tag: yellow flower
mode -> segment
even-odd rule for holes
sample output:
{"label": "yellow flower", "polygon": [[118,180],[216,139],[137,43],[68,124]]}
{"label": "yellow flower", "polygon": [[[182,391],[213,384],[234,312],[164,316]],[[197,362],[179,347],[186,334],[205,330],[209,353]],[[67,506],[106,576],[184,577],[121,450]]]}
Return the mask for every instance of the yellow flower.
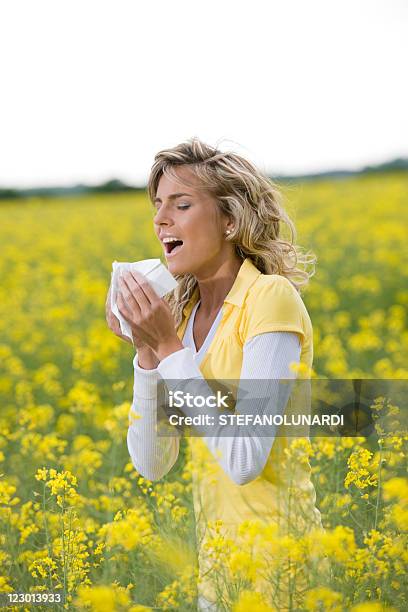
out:
{"label": "yellow flower", "polygon": [[122,516],[122,512],[118,512],[115,516],[113,522],[103,525],[99,531],[99,537],[105,536],[106,533],[108,547],[120,546],[126,550],[130,551],[139,546],[143,546],[149,543],[153,537],[153,533],[151,523],[151,518],[146,508],[145,509],[142,507],[128,509]]}
{"label": "yellow flower", "polygon": [[312,612],[315,612],[319,610],[326,612],[343,612],[342,597],[341,593],[329,589],[325,587],[318,587],[308,591],[305,596],[304,602],[305,610]]}
{"label": "yellow flower", "polygon": [[3,593],[10,593],[14,591],[13,587],[9,584],[9,578],[5,576],[0,576],[0,592]]}
{"label": "yellow flower", "polygon": [[401,500],[403,502],[408,503],[408,481],[406,478],[398,477],[394,477],[389,480],[384,482],[383,485],[384,499],[388,500],[395,499]]}
{"label": "yellow flower", "polygon": [[128,590],[115,584],[110,585],[80,586],[78,589],[77,596],[74,602],[75,608],[80,610],[85,609],[94,612],[110,612],[114,611],[127,610],[130,603],[130,599]]}
{"label": "yellow flower", "polygon": [[240,579],[246,580],[252,582],[256,580],[258,571],[262,565],[261,561],[250,554],[246,549],[233,551],[227,561],[233,580]]}
{"label": "yellow flower", "polygon": [[260,593],[246,590],[242,591],[237,602],[233,605],[232,612],[275,612],[275,608],[266,602],[264,596]]}
{"label": "yellow flower", "polygon": [[356,549],[356,544],[353,530],[349,527],[339,525],[330,531],[317,532],[314,536],[314,545],[316,549],[320,548],[321,552],[326,554],[336,562],[339,563],[348,563],[350,556]]}
{"label": "yellow flower", "polygon": [[36,473],[35,478],[40,481],[42,481],[40,480],[46,481],[48,473],[48,470],[45,468],[39,468]]}
{"label": "yellow flower", "polygon": [[379,602],[365,602],[356,605],[351,608],[349,612],[399,612],[394,608],[385,606]]}
{"label": "yellow flower", "polygon": [[350,456],[347,463],[350,469],[346,476],[344,484],[347,489],[352,484],[353,484],[360,489],[376,485],[378,480],[378,476],[377,473],[373,473],[374,466],[371,460],[373,456],[372,452],[365,448],[356,448]]}

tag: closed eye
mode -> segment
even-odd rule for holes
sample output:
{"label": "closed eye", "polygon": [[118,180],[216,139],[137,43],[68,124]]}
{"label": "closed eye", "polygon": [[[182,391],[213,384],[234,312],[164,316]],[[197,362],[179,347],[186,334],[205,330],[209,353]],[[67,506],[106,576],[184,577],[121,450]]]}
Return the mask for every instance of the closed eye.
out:
{"label": "closed eye", "polygon": [[[177,208],[182,209],[186,209],[190,208],[191,205],[189,204],[184,204],[177,206]],[[160,206],[158,202],[157,204],[153,204],[153,207],[156,212],[157,212],[160,210]]]}

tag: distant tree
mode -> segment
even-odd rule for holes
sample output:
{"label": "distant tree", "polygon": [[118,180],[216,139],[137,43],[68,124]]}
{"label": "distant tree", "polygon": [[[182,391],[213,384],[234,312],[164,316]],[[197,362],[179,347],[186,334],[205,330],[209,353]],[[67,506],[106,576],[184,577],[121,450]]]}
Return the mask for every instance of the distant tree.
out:
{"label": "distant tree", "polygon": [[0,200],[3,199],[15,199],[20,197],[20,194],[18,190],[5,188],[0,188]]}

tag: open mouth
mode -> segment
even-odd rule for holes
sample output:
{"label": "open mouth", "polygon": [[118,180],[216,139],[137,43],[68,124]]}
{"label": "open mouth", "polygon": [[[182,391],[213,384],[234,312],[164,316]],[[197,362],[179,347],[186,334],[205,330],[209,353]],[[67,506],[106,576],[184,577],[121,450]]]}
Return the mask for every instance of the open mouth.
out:
{"label": "open mouth", "polygon": [[169,243],[164,243],[164,246],[166,255],[174,254],[175,253],[179,250],[180,250],[183,244],[183,240],[176,240],[178,241],[167,242]]}

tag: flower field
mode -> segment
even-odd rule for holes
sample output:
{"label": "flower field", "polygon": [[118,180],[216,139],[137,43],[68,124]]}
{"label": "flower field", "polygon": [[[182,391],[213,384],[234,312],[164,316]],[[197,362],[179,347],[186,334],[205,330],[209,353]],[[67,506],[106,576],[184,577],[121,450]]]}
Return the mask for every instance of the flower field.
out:
{"label": "flower field", "polygon": [[[178,462],[163,480],[151,483],[135,471],[128,454],[126,437],[133,390],[133,347],[117,338],[105,324],[105,307],[112,262],[162,257],[161,248],[154,236],[150,206],[144,194],[117,194],[72,199],[0,201],[0,313],[0,593],[62,593],[66,601],[34,609],[110,611],[195,610],[197,569],[194,519],[191,492],[191,467],[183,439]],[[373,612],[408,610],[407,566],[408,560],[407,532],[408,528],[407,431],[384,432],[378,427],[372,437],[317,438],[292,444],[287,462],[309,461],[325,531],[300,537],[278,534],[273,526],[256,521],[242,524],[237,542],[223,538],[221,521],[210,526],[213,583],[219,585],[220,609],[243,612],[279,610],[277,576],[293,593],[288,610]],[[408,203],[408,174],[399,173],[334,180],[321,180],[283,186],[287,209],[298,230],[298,243],[317,254],[316,273],[302,296],[312,320],[314,331],[314,376],[324,378],[408,379],[408,334],[406,320],[408,303],[406,230]],[[393,417],[407,408],[382,395],[374,400],[375,415]],[[321,572],[322,559],[330,560],[330,572]],[[33,609],[29,603],[7,609]],[[261,576],[267,587],[256,586]]]}

